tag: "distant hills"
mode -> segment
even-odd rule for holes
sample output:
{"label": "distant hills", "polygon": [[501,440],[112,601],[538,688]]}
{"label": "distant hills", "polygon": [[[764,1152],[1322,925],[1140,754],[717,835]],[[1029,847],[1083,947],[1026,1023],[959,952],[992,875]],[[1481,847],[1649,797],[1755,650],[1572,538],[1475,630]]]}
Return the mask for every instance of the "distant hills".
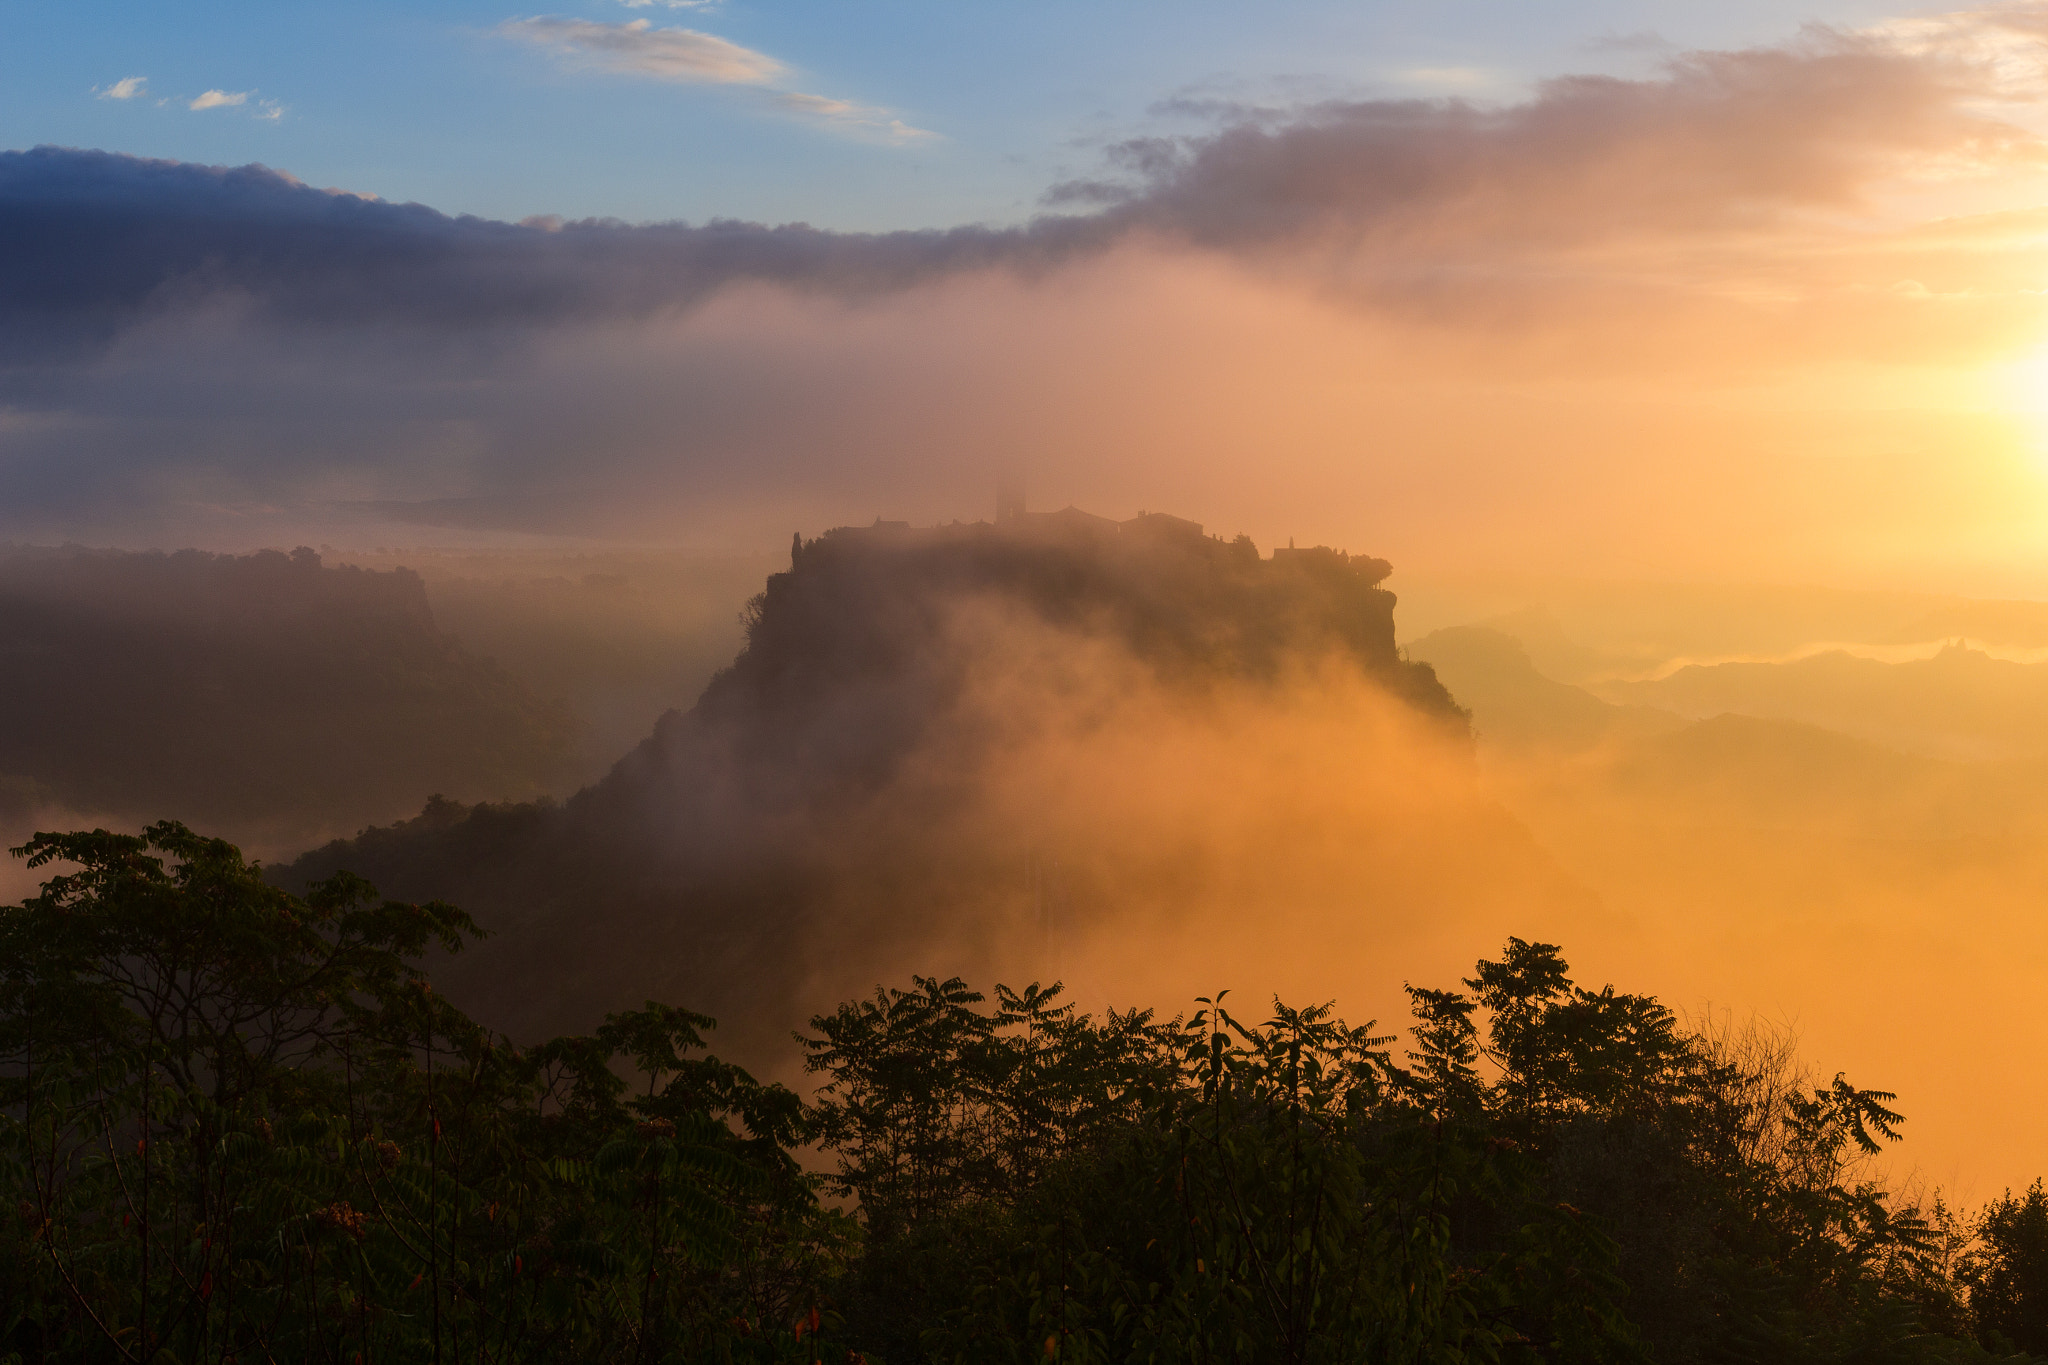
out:
{"label": "distant hills", "polygon": [[1646,706],[1622,706],[1606,701],[1586,689],[1554,680],[1538,671],[1521,640],[1501,629],[1474,625],[1441,629],[1410,645],[1407,652],[1412,659],[1429,664],[1461,704],[1471,709],[1476,731],[1485,739],[1515,746],[1573,749],[1626,737],[1663,733],[1684,723],[1672,713]]}
{"label": "distant hills", "polygon": [[1601,696],[1699,719],[1727,712],[1822,726],[1903,751],[1964,761],[2048,757],[2048,664],[2000,658],[1959,643],[1942,647],[1925,657],[1889,661],[1836,649],[1781,662],[1736,661],[1686,666],[1651,680],[1614,680],[1595,686]]}
{"label": "distant hills", "polygon": [[[798,541],[788,569],[663,555],[383,551],[348,569],[314,555],[137,555],[75,549],[0,552],[0,646],[7,650],[0,770],[12,829],[178,817],[272,856],[357,830],[272,873],[289,882],[348,866],[404,899],[443,897],[474,911],[494,936],[435,970],[437,988],[516,1037],[587,1028],[607,1011],[661,997],[718,1015],[723,1054],[770,1059],[809,1010],[916,971],[1024,984],[1061,978],[1086,1005],[1258,982],[1304,1000],[1344,997],[1391,1018],[1407,1004],[1369,995],[1389,959],[1443,976],[1507,933],[1589,945],[1611,976],[1653,972],[1679,999],[1806,1011],[1830,1021],[1816,1047],[1885,1062],[1927,1105],[1931,1150],[1979,1150],[1993,1121],[1989,1073],[1937,1055],[1913,1023],[1963,996],[1999,1029],[2021,1029],[2048,952],[2048,759],[2041,744],[2048,694],[2025,641],[2041,609],[1890,594],[1580,586],[1574,596],[1503,601],[1397,649],[1385,562],[1320,548],[1271,552],[1165,515],[1114,522],[1072,510],[937,528],[881,523]],[[1936,618],[2005,632],[1947,649],[1916,634]],[[2031,1171],[2017,1130],[1996,1161]],[[593,753],[609,743],[617,760],[592,781]]]}
{"label": "distant hills", "polygon": [[[1788,661],[1683,666],[1653,680],[1610,679],[1578,687],[1546,677],[1533,663],[1509,620],[1498,626],[1446,627],[1412,643],[1409,656],[1428,663],[1472,714],[1475,734],[1515,779],[1551,791],[1530,813],[1555,808],[1557,784],[1571,786],[1574,801],[1598,800],[1629,811],[1627,818],[1848,832],[1891,838],[1932,839],[2010,832],[2048,814],[2048,666],[2004,661],[1961,646],[1942,648],[1929,657],[1888,662],[1836,650]],[[1554,633],[1555,625],[1538,616],[1536,629]],[[1553,652],[1567,647],[1554,636],[1544,642]]]}
{"label": "distant hills", "polygon": [[0,818],[12,823],[177,819],[257,845],[289,848],[411,808],[435,790],[495,797],[538,795],[563,778],[575,739],[570,717],[437,628],[420,579],[411,573],[326,567],[312,550],[242,556],[0,547],[0,699]]}

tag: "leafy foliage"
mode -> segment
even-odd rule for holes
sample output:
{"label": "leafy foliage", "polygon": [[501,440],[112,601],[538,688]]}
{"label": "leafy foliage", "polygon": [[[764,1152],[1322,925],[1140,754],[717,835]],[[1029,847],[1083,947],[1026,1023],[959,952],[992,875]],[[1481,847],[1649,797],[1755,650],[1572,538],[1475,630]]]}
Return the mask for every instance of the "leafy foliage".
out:
{"label": "leafy foliage", "polygon": [[1985,1340],[2039,1354],[2048,1354],[2048,1197],[2038,1179],[2022,1196],[2015,1197],[2010,1191],[1983,1210],[1978,1227],[1979,1244],[1964,1267],[1963,1275],[1970,1288],[1970,1307],[1976,1329]]}
{"label": "leafy foliage", "polygon": [[[256,1359],[809,1359],[794,1329],[848,1235],[845,1218],[820,1209],[790,1156],[802,1110],[796,1097],[699,1052],[710,1020],[658,1004],[612,1016],[599,1031],[523,1051],[492,1037],[435,994],[412,963],[431,941],[453,950],[477,930],[459,910],[379,901],[364,882],[341,874],[298,899],[269,886],[230,846],[167,823],[136,835],[42,835],[23,850],[33,865],[76,865],[0,920],[0,1042],[6,1064],[1,1150],[20,1208],[0,1266],[0,1347],[30,1359],[141,1361]],[[622,1069],[646,1082],[629,1096]]]}
{"label": "leafy foliage", "polygon": [[[868,1240],[838,1294],[852,1335],[898,1359],[1920,1361],[1987,1359],[1969,1314],[2048,1259],[2008,1234],[1998,1279],[1945,1205],[1900,1199],[1866,1172],[1903,1121],[1886,1092],[1806,1079],[1779,1038],[1687,1029],[1653,997],[1576,986],[1556,946],[1510,939],[1499,961],[1480,961],[1464,992],[1415,987],[1405,1065],[1394,1062],[1394,1036],[1279,1001],[1255,1023],[1213,995],[1185,1018],[1023,1013],[1000,987],[994,1009],[962,982],[922,978],[813,1020],[810,1065],[826,1079],[812,1129],[837,1159],[833,1189],[860,1202]],[[2018,1339],[1981,1333],[1998,1350]]]}
{"label": "leafy foliage", "polygon": [[2048,1194],[2006,1195],[1973,1220],[1897,1196],[1868,1173],[1904,1121],[1889,1093],[1803,1075],[1782,1038],[1685,1027],[1654,998],[1575,986],[1556,946],[1512,940],[1457,990],[1412,987],[1409,1038],[1343,1021],[1329,1004],[1244,1011],[1218,992],[1181,1017],[1079,1014],[1055,983],[982,995],[957,978],[919,977],[814,1018],[802,1052],[821,1085],[812,1105],[706,1053],[711,1019],[661,1003],[613,1014],[595,1032],[519,1049],[463,1016],[418,973],[423,951],[461,949],[479,930],[453,907],[392,902],[343,873],[296,897],[272,887],[232,846],[162,823],[141,833],[41,835],[19,853],[54,872],[38,896],[0,913],[0,1150],[18,1212],[0,1246],[0,1357],[68,1361],[1024,1361],[1288,1362],[1983,1361],[2048,1338]]}

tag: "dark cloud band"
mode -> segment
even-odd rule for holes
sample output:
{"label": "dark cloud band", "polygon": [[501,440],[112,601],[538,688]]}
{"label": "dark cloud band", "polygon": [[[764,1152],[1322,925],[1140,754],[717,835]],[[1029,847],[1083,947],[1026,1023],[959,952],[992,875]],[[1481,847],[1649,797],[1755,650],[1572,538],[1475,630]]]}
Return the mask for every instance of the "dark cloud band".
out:
{"label": "dark cloud band", "polygon": [[1025,259],[1079,235],[1058,225],[1017,231],[976,229],[867,235],[723,221],[695,227],[591,221],[543,226],[509,224],[310,188],[266,167],[217,168],[47,147],[0,154],[0,301],[17,343],[104,339],[129,318],[222,296],[253,304],[275,320],[340,325],[387,322],[455,329],[638,315],[688,304],[723,285],[747,279],[855,291],[899,288],[935,273]]}
{"label": "dark cloud band", "polygon": [[[1399,374],[1469,390],[1496,347],[1531,339],[1535,365],[1757,364],[2012,327],[1953,251],[1910,265],[1919,295],[1889,289],[1905,267],[1868,264],[1869,235],[1844,230],[1842,213],[1905,170],[1999,172],[2040,158],[2037,142],[1982,112],[1995,80],[1963,59],[1870,37],[1814,32],[1785,47],[1677,56],[1654,79],[1562,78],[1516,104],[1371,99],[1276,110],[1208,108],[1209,133],[1123,143],[1097,178],[1054,188],[1043,216],[1016,226],[864,234],[749,223],[498,222],[312,188],[263,166],[223,169],[52,147],[0,154],[0,535],[183,542],[202,518],[232,529],[329,511],[483,528],[668,527],[682,507],[704,525],[712,506],[790,505],[794,489],[856,489],[867,499],[983,482],[967,464],[1044,446],[1090,468],[1171,466],[1190,441],[1241,428],[1265,442],[1297,416],[1285,395],[1289,373],[1349,344],[1289,299],[1271,311],[1274,281],[1342,303],[1335,324],[1376,340]],[[1195,356],[1209,356],[1241,409],[1189,431]],[[909,309],[839,307],[926,288]],[[228,529],[208,544],[264,544],[273,531]],[[1256,383],[1238,358],[1293,358]],[[753,284],[784,297],[716,297]],[[1084,288],[1037,288],[1053,272]],[[1971,300],[1937,313],[1918,299]]]}
{"label": "dark cloud band", "polygon": [[1245,113],[1206,137],[1130,141],[1113,151],[1113,177],[1055,187],[1049,205],[1069,211],[1017,227],[859,234],[731,221],[634,226],[607,220],[520,226],[314,189],[260,165],[225,169],[54,148],[0,154],[0,302],[13,352],[47,356],[109,337],[128,319],[219,297],[253,306],[272,320],[317,325],[392,324],[454,330],[637,316],[688,306],[725,285],[752,280],[856,295],[895,290],[963,270],[1047,268],[1140,233],[1238,254],[1310,242],[1347,249],[1377,243],[1378,271],[1418,270],[1477,246],[1497,260],[1627,233],[1718,230],[1852,197],[1875,170],[1901,156],[1971,149],[2009,155],[2032,145],[2024,134],[1963,112],[1956,70],[1868,40],[1821,34],[1788,48],[1682,56],[1654,81],[1579,77],[1551,82],[1525,103],[1490,109],[1450,100],[1329,103],[1284,115]]}

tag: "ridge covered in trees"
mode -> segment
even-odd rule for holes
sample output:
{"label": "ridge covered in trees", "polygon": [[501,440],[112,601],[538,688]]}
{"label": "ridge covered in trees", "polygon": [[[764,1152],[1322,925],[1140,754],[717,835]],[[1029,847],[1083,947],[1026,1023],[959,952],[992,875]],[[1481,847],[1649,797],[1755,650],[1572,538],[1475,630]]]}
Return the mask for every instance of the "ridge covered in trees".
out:
{"label": "ridge covered in trees", "polygon": [[573,738],[571,719],[436,628],[421,579],[409,572],[323,566],[313,549],[233,555],[0,547],[0,702],[29,722],[0,728],[0,818],[20,819],[41,808],[137,821],[165,813],[289,849],[407,808],[437,789],[508,795],[538,795],[565,770]]}
{"label": "ridge covered in trees", "polygon": [[421,973],[427,946],[460,949],[479,927],[453,906],[394,902],[345,872],[296,897],[273,886],[231,846],[166,822],[137,835],[43,834],[16,852],[52,874],[39,895],[0,912],[0,1155],[17,1203],[0,1248],[0,1354],[23,1361],[870,1361],[1974,1361],[2048,1350],[2048,1202],[2039,1185],[1969,1215],[1886,1188],[1870,1164],[1906,1121],[1890,1093],[1803,1071],[1771,1034],[1690,1029],[1654,997],[1577,984],[1557,947],[1514,939],[1459,984],[1411,988],[1406,1028],[1348,1024],[1331,1007],[1210,994],[1169,1019],[1144,1009],[1081,1015],[1056,983],[980,994],[959,980],[920,976],[815,1016],[798,1040],[816,1095],[763,1084],[705,1051],[712,1020],[666,1004],[615,1013],[595,1032],[520,1048],[452,1008]]}

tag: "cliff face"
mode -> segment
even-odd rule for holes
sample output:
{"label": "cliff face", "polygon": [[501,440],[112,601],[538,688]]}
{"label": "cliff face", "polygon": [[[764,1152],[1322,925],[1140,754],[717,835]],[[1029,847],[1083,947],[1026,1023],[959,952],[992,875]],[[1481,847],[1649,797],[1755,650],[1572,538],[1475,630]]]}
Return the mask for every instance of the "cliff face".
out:
{"label": "cliff face", "polygon": [[1340,659],[1420,711],[1458,728],[1465,718],[1427,665],[1403,661],[1394,642],[1395,595],[1378,586],[1391,570],[1386,562],[1320,547],[1261,555],[1247,537],[1225,542],[1178,518],[1151,513],[1120,524],[1071,509],[1009,520],[915,528],[897,522],[837,529],[793,546],[791,569],[771,576],[749,608],[748,643],[734,663],[711,682],[691,712],[665,717],[654,737],[584,799],[636,801],[641,787],[688,768],[708,727],[721,733],[758,780],[791,777],[813,792],[884,782],[935,722],[949,715],[1003,631],[960,629],[963,613],[997,614],[1124,652],[1167,688],[1194,693],[1231,682],[1273,682],[1306,659]]}
{"label": "cliff face", "polygon": [[[940,929],[970,955],[983,931],[1047,901],[1041,861],[1077,866],[1087,836],[1061,826],[1049,809],[1084,798],[1082,771],[1166,712],[1196,716],[1276,705],[1307,671],[1342,679],[1456,748],[1466,720],[1429,669],[1398,657],[1385,562],[1317,548],[1262,557],[1245,537],[1227,543],[1178,518],[1148,515],[1118,525],[1071,510],[990,523],[842,528],[794,545],[791,564],[749,605],[747,646],[687,712],[673,712],[603,780],[560,805],[462,808],[443,802],[413,821],[310,853],[289,871],[300,879],[348,866],[399,897],[452,899],[501,935],[442,975],[485,1016],[519,1032],[584,1024],[601,1011],[657,994],[723,1015],[778,1016],[777,990],[802,993],[825,957],[856,943],[883,973],[897,944],[914,970],[931,965],[916,954]],[[1127,768],[1181,742],[1158,737],[1120,761]],[[1108,883],[1057,893],[1074,903],[1118,895]],[[1019,799],[1020,782],[1038,784],[1045,820]]]}
{"label": "cliff face", "polygon": [[1425,706],[1449,704],[1426,671],[1403,666],[1393,643],[1394,595],[1377,586],[1390,570],[1387,563],[1326,549],[1284,550],[1263,559],[1248,537],[1229,542],[1203,535],[1199,525],[1154,513],[1117,525],[1069,511],[1014,525],[958,524],[915,530],[890,524],[835,530],[793,549],[791,571],[770,576],[745,653],[703,700],[708,707],[747,693],[773,700],[803,686],[818,666],[899,668],[934,635],[935,612],[962,598],[995,595],[1059,628],[1110,634],[1163,674],[1189,680],[1224,676],[1271,677],[1293,654],[1339,650]]}

